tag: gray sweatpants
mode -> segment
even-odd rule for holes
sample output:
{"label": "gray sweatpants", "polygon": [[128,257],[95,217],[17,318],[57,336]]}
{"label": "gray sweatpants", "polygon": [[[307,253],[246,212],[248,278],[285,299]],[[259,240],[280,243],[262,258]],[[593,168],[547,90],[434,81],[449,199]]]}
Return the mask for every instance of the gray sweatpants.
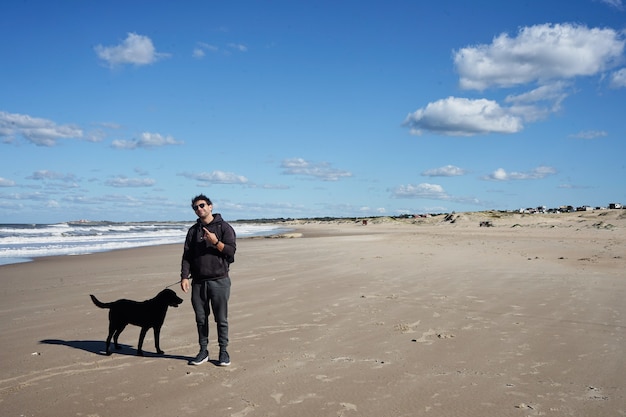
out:
{"label": "gray sweatpants", "polygon": [[228,302],[230,295],[231,281],[229,277],[215,280],[192,281],[192,288],[191,301],[195,313],[198,332],[199,344],[201,349],[207,349],[209,341],[209,326],[208,319],[212,310],[217,329],[218,343],[221,349],[225,349],[228,345],[229,341],[228,334]]}

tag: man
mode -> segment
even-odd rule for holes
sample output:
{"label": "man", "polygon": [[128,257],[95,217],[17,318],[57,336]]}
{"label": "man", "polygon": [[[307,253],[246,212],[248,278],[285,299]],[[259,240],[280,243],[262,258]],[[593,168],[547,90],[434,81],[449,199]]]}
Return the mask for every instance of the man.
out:
{"label": "man", "polygon": [[229,275],[229,265],[233,262],[236,249],[236,235],[234,229],[228,223],[224,221],[219,213],[212,213],[213,208],[211,200],[202,194],[192,198],[192,207],[198,217],[197,222],[188,230],[184,246],[181,269],[181,288],[186,294],[191,288],[191,300],[196,319],[200,349],[198,355],[188,363],[192,365],[201,365],[209,360],[208,346],[209,342],[209,323],[208,318],[212,309],[217,330],[219,348],[219,366],[227,366],[231,363],[227,348],[229,342],[228,335],[228,302],[230,294],[231,282]]}

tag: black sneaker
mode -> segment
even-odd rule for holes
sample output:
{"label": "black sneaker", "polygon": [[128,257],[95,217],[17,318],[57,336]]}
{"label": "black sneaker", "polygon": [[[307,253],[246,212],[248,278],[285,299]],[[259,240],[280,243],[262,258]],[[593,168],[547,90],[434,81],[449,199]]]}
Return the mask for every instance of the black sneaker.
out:
{"label": "black sneaker", "polygon": [[189,365],[200,365],[207,362],[209,359],[209,354],[207,350],[200,350],[200,351],[196,357],[188,362]]}
{"label": "black sneaker", "polygon": [[225,349],[221,349],[219,355],[219,366],[229,366],[231,363],[230,358],[228,353]]}

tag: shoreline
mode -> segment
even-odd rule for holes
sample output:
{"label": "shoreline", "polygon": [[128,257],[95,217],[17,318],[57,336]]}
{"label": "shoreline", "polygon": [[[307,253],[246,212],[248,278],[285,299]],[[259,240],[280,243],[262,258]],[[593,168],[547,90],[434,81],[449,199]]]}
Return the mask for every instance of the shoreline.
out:
{"label": "shoreline", "polygon": [[[561,227],[588,227],[610,229],[614,227],[609,221],[626,219],[626,210],[620,209],[596,209],[589,211],[579,211],[568,213],[523,213],[495,211],[467,212],[435,215],[426,217],[404,218],[380,216],[376,217],[348,218],[314,219],[267,220],[262,224],[272,224],[279,229],[288,229],[276,233],[239,237],[238,240],[247,239],[263,239],[294,238],[303,237],[305,233],[310,237],[315,236],[315,227],[328,228],[339,225],[361,226],[383,224],[391,226],[398,226],[409,225],[418,227],[429,226],[448,226],[452,228],[470,228],[483,225],[493,228],[509,227],[514,228],[530,227],[534,229]],[[7,265],[29,263],[43,258],[87,255],[140,248],[174,245],[182,245],[182,243],[171,243],[99,250],[87,253],[40,256],[29,258],[4,258],[16,260],[14,262],[0,263],[0,268]],[[249,221],[256,224],[260,221]]]}
{"label": "shoreline", "polygon": [[[183,244],[188,225],[181,231],[179,222],[168,222],[175,228],[171,229],[158,228],[160,232],[151,227],[155,222],[131,223],[91,222],[68,222],[77,224],[78,228],[72,228],[59,232],[55,225],[33,225],[29,228],[21,227],[25,225],[6,225],[0,234],[0,266],[10,264],[31,262],[35,259],[53,256],[74,256],[142,247],[148,247],[171,244]],[[279,225],[272,226],[256,224],[241,224],[235,227],[242,238],[283,233],[285,228]],[[172,230],[176,230],[176,236],[172,236]],[[141,225],[142,229],[137,229],[135,225]],[[167,222],[160,222],[161,227]]]}

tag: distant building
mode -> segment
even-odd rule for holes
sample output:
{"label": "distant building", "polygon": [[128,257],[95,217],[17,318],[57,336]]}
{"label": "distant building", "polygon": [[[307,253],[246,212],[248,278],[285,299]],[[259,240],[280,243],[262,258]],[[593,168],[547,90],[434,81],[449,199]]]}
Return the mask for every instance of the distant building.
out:
{"label": "distant building", "polygon": [[621,209],[623,208],[622,204],[618,203],[610,203],[609,205],[609,209]]}

